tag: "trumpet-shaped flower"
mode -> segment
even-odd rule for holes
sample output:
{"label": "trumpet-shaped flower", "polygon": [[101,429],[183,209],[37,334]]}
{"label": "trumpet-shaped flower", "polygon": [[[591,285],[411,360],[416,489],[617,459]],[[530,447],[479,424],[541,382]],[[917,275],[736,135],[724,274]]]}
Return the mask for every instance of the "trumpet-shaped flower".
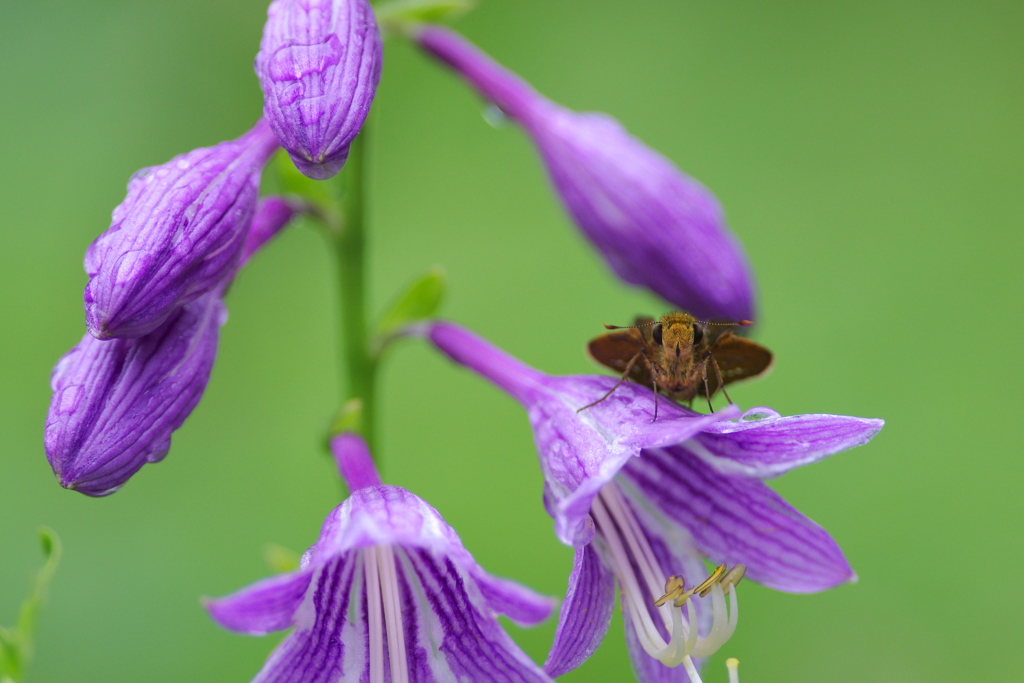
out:
{"label": "trumpet-shaped flower", "polygon": [[179,309],[218,287],[237,265],[256,206],[260,175],[264,164],[278,145],[268,125],[262,120],[241,138],[183,154],[160,166],[143,169],[131,178],[126,199],[114,210],[111,227],[92,243],[85,255],[85,269],[89,277],[84,296],[88,331],[98,339],[137,338],[153,332]]}
{"label": "trumpet-shaped flower", "polygon": [[211,616],[226,629],[255,635],[295,627],[253,680],[262,683],[339,683],[344,680],[371,683],[444,683],[462,681],[550,682],[549,677],[510,640],[495,618],[500,613],[523,625],[535,624],[549,616],[554,602],[510,581],[490,576],[475,562],[455,532],[429,504],[403,488],[382,485],[361,438],[344,433],[332,439],[332,449],[352,495],[326,517],[318,541],[303,555],[300,570],[266,579],[226,597],[204,602]]}
{"label": "trumpet-shaped flower", "polygon": [[[694,659],[712,654],[736,629],[737,583],[744,573],[764,585],[791,592],[816,592],[855,578],[840,549],[827,532],[790,506],[761,480],[868,441],[883,426],[880,420],[828,415],[783,416],[762,407],[740,415],[734,405],[711,415],[700,415],[669,401],[653,422],[654,394],[647,388],[626,382],[602,402],[579,411],[614,385],[615,378],[595,376],[550,376],[528,366],[467,331],[449,323],[433,323],[423,332],[438,349],[512,395],[528,411],[545,480],[545,503],[560,541],[577,549],[555,640],[544,670],[556,677],[578,666],[594,652],[607,631],[618,583],[634,671],[643,683],[700,680]],[[703,557],[725,566],[705,581]]]}
{"label": "trumpet-shaped flower", "polygon": [[[93,496],[112,494],[146,463],[160,461],[169,450],[172,433],[180,427],[199,401],[209,379],[216,354],[220,326],[226,321],[227,311],[221,297],[233,277],[233,272],[212,291],[174,311],[157,329],[139,338],[100,340],[88,334],[56,364],[51,379],[53,393],[46,424],[44,440],[48,461],[62,486]],[[291,219],[294,209],[279,198],[263,199],[245,241],[243,263]]]}
{"label": "trumpet-shaped flower", "polygon": [[726,226],[721,207],[710,191],[675,167],[671,162],[628,133],[616,120],[602,113],[577,113],[564,108],[539,95],[529,84],[488,57],[462,37],[446,29],[430,25],[416,33],[420,46],[456,71],[483,96],[523,127],[538,149],[556,191],[569,214],[619,277],[634,285],[646,287],[669,302],[704,319],[753,319],[754,299],[752,276],[741,246]]}
{"label": "trumpet-shaped flower", "polygon": [[351,142],[359,132],[370,109],[380,76],[382,61],[381,39],[370,4],[365,0],[275,0],[269,7],[260,50],[254,65],[264,93],[264,113],[278,139],[301,172],[314,179],[326,179],[336,174],[345,163]]}

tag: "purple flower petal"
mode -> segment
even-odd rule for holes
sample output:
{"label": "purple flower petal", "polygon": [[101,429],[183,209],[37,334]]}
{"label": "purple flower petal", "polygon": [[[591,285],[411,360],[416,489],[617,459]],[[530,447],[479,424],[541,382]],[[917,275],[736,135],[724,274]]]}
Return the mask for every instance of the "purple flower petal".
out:
{"label": "purple flower petal", "polygon": [[484,599],[493,611],[504,615],[520,626],[533,626],[548,618],[557,602],[555,598],[542,595],[516,582],[488,574],[474,563],[466,569],[476,582]]}
{"label": "purple flower petal", "polygon": [[535,92],[526,82],[488,57],[461,36],[441,27],[429,26],[419,32],[416,39],[425,50],[458,72],[482,95],[523,126],[538,149],[557,193],[569,214],[621,279],[647,288],[673,304],[705,319],[748,319],[754,317],[753,277],[741,246],[726,226],[722,210],[714,196],[701,184],[681,172],[671,162],[627,133],[617,121],[603,114],[573,112],[556,105]]}
{"label": "purple flower petal", "polygon": [[367,670],[367,640],[365,606],[365,589],[354,592],[352,587],[363,585],[359,564],[351,554],[349,557],[338,557],[320,567],[313,575],[310,588],[306,593],[294,621],[296,628],[271,655],[258,675],[253,679],[253,683],[337,683],[343,680],[360,680]]}
{"label": "purple flower petal", "polygon": [[660,399],[658,419],[653,421],[655,396],[649,388],[625,381],[605,400],[584,410],[578,410],[603,396],[616,382],[615,378],[600,376],[549,376],[530,367],[470,332],[451,323],[437,322],[430,326],[426,336],[445,354],[491,381],[521,402],[528,412],[545,478],[548,511],[555,519],[557,536],[564,543],[576,546],[588,543],[593,531],[587,520],[591,502],[602,486],[611,480],[623,465],[645,448],[677,444],[693,437],[715,421],[736,416],[739,412],[733,405],[711,416],[694,413],[669,400]]}
{"label": "purple flower petal", "polygon": [[417,616],[417,645],[421,651],[430,652],[430,646],[436,647],[443,658],[444,670],[439,657],[432,662],[433,681],[507,681],[511,683],[550,682],[542,670],[519,649],[489,613],[481,598],[474,596],[473,585],[451,559],[442,559],[424,550],[407,550],[406,554],[420,584],[425,604],[421,604]]}
{"label": "purple flower petal", "polygon": [[[427,502],[402,488],[384,485],[355,489],[350,497],[329,514],[323,525],[320,537],[304,556],[302,567],[314,566],[333,556],[356,549],[380,545],[390,545],[424,549],[451,558],[481,585],[481,590],[495,611],[506,614],[516,622],[526,624],[538,623],[549,615],[553,607],[552,601],[510,581],[488,575],[476,562],[462,544],[457,534]],[[355,435],[349,435],[347,440],[360,440]],[[351,442],[342,447],[351,449]]]}
{"label": "purple flower petal", "polygon": [[157,330],[141,338],[101,341],[88,334],[55,366],[51,380],[53,391],[44,437],[47,457],[61,485],[95,497],[113,493],[147,462],[158,462],[168,453],[172,432],[179,428],[203,395],[216,354],[219,328],[227,314],[218,292],[212,292],[178,310]]}
{"label": "purple flower petal", "polygon": [[220,287],[237,266],[256,205],[261,168],[278,144],[263,120],[241,138],[183,154],[162,165],[137,172],[130,182],[126,199],[114,210],[111,227],[94,241],[85,254],[85,269],[89,278],[84,295],[88,330],[99,339],[140,337],[152,332],[181,307]]}
{"label": "purple flower petal", "polygon": [[836,453],[867,443],[885,425],[883,420],[824,414],[811,414],[782,417],[767,407],[748,410],[739,421],[721,421],[710,425],[695,439],[696,445],[690,444],[691,451],[723,474],[748,476],[762,479],[776,477],[794,468],[821,460]]}
{"label": "purple flower petal", "polygon": [[798,593],[820,591],[854,579],[855,575],[837,544],[826,531],[793,508],[761,481],[742,477],[726,476],[703,462],[683,445],[670,448],[645,450],[640,457],[630,461],[621,473],[654,506],[663,514],[689,531],[699,549],[715,563],[746,565],[748,578],[773,588]]}
{"label": "purple flower petal", "polygon": [[439,349],[455,362],[468,368],[481,375],[522,403],[530,402],[538,393],[545,391],[542,385],[544,374],[527,365],[468,330],[460,326],[445,322],[438,322],[429,326],[426,333],[430,341]]}
{"label": "purple flower petal", "polygon": [[381,486],[382,482],[377,471],[368,448],[363,440],[355,434],[349,433],[341,433],[331,438],[330,447],[338,466],[339,472],[351,491],[372,487]]}
{"label": "purple flower petal", "polygon": [[307,592],[314,570],[305,569],[265,579],[225,597],[217,599],[207,599],[203,601],[204,606],[213,618],[223,627],[233,631],[254,635],[263,635],[269,632],[288,628],[293,625],[295,614]]}
{"label": "purple flower petal", "polygon": [[264,94],[264,113],[274,132],[301,172],[314,179],[327,179],[336,174],[346,161],[351,143],[360,130],[370,109],[380,76],[382,61],[381,40],[370,4],[364,0],[275,0],[269,7],[260,50],[254,65]]}
{"label": "purple flower petal", "polygon": [[602,641],[610,624],[615,598],[615,579],[592,544],[576,547],[573,568],[569,578],[568,590],[562,605],[557,629],[552,647],[544,666],[545,673],[553,677],[560,676],[578,667],[595,652]]}

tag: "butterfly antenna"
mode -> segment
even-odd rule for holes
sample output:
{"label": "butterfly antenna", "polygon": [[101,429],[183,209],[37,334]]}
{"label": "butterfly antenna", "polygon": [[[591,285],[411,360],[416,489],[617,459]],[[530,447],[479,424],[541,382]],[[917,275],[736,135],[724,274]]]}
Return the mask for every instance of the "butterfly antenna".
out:
{"label": "butterfly antenna", "polygon": [[699,320],[695,321],[706,326],[748,326],[754,324],[752,320],[742,320],[734,322],[710,322]]}
{"label": "butterfly antenna", "polygon": [[657,324],[660,321],[654,320],[650,322],[637,325],[629,326],[617,326],[613,325],[603,324],[604,328],[609,330],[628,329],[637,329]]}

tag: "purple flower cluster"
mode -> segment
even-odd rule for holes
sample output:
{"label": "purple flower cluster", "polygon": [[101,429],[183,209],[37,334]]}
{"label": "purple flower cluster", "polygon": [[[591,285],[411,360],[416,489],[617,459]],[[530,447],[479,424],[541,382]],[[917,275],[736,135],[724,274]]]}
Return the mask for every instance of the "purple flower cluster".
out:
{"label": "purple flower cluster", "polygon": [[[668,400],[656,414],[652,389],[601,375],[552,376],[530,367],[458,325],[423,318],[406,329],[514,397],[529,416],[544,477],[544,501],[559,540],[576,551],[554,641],[543,668],[523,653],[498,624],[497,614],[527,626],[548,618],[556,602],[482,570],[435,508],[403,488],[382,484],[364,440],[342,429],[330,446],[351,495],[328,515],[299,568],[204,604],[213,618],[228,629],[252,635],[293,628],[253,680],[278,683],[506,681],[545,683],[578,667],[597,649],[608,629],[618,591],[634,673],[642,683],[698,682],[700,661],[726,643],[738,624],[738,584],[744,575],[769,587],[798,594],[824,590],[856,577],[832,536],[779,497],[763,480],[867,442],[882,428],[882,420],[820,414],[783,417],[768,407],[700,414]],[[280,145],[304,175],[320,181],[339,173],[367,117],[381,73],[382,47],[374,12],[367,0],[273,0],[255,66],[264,95],[264,118],[240,138],[190,152],[134,175],[110,226],[86,251],[86,336],[55,366],[44,440],[47,456],[60,485],[94,497],[113,493],[144,465],[166,456],[172,436],[199,402],[210,376],[226,311],[224,296],[240,268],[299,211],[312,210],[302,197],[258,197],[262,168]],[[573,112],[552,102],[461,37],[438,26],[405,25],[401,29],[519,124],[535,143],[553,186],[569,214],[619,277],[707,320],[752,318],[755,309],[753,275],[714,195],[604,114]],[[708,577],[703,560],[720,565]]]}
{"label": "purple flower cluster", "polygon": [[[616,384],[614,378],[602,376],[550,376],[528,366],[457,325],[438,322],[421,331],[436,348],[514,397],[528,413],[545,480],[544,501],[559,540],[577,550],[553,648],[544,667],[550,676],[560,676],[578,666],[596,650],[608,628],[618,583],[633,668],[641,682],[686,681],[693,659],[713,653],[735,626],[733,614],[726,615],[724,594],[690,599],[686,621],[679,606],[655,605],[671,576],[683,576],[692,584],[703,575],[702,557],[724,565],[743,565],[750,578],[778,590],[799,593],[821,591],[856,577],[831,535],[789,505],[761,480],[867,442],[883,427],[881,420],[831,415],[781,416],[766,407],[739,413],[735,406],[705,416],[668,401],[653,422],[654,394],[649,388],[626,382],[607,399],[582,412],[577,411]],[[733,613],[736,608],[736,586],[731,587]]]}

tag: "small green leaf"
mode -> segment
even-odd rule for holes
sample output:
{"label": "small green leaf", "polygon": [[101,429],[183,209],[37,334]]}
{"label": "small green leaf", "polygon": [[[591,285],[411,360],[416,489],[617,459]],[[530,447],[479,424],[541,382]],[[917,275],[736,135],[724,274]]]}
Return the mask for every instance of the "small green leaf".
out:
{"label": "small green leaf", "polygon": [[300,198],[306,202],[320,219],[326,221],[335,220],[334,214],[337,203],[334,193],[334,184],[330,182],[314,180],[303,175],[296,167],[285,150],[281,149],[275,155],[271,163],[271,167],[277,182],[277,191],[281,194]]}
{"label": "small green leaf", "polygon": [[471,10],[476,4],[475,0],[390,0],[376,5],[374,9],[378,23],[383,27],[400,32],[402,27],[412,24],[428,22],[438,22],[455,18]]}
{"label": "small green leaf", "polygon": [[49,585],[56,571],[62,552],[62,545],[54,530],[41,526],[38,530],[45,562],[34,578],[31,592],[21,606],[16,627],[9,629],[0,628],[0,683],[8,681],[21,681],[25,666],[32,656],[33,639],[38,612],[45,603]]}
{"label": "small green leaf", "polygon": [[299,569],[300,563],[300,556],[292,550],[276,543],[267,543],[263,549],[263,558],[268,567],[272,572],[279,573],[291,572]]}
{"label": "small green leaf", "polygon": [[410,324],[433,317],[439,309],[443,301],[447,278],[445,270],[440,266],[435,266],[410,283],[383,315],[377,327],[378,348],[382,347],[402,328]]}

